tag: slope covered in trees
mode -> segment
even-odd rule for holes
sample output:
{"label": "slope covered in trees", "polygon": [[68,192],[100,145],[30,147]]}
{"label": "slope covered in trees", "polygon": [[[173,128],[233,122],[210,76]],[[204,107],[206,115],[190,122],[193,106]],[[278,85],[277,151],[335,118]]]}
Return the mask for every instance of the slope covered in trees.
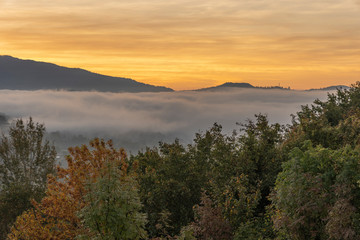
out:
{"label": "slope covered in trees", "polygon": [[207,131],[196,134],[192,144],[184,146],[176,140],[172,143],[161,143],[155,148],[150,148],[129,157],[121,150],[114,149],[111,143],[106,144],[101,140],[93,140],[90,149],[86,146],[71,148],[67,169],[58,169],[57,176],[50,176],[45,197],[41,201],[33,202],[33,207],[18,217],[9,235],[10,239],[151,239],[312,239],[360,239],[360,149],[360,82],[348,89],[329,95],[326,101],[315,100],[311,106],[304,106],[293,118],[293,122],[288,127],[270,123],[265,115],[256,115],[255,119],[239,125],[240,130],[230,135],[223,134],[221,125],[216,124]]}

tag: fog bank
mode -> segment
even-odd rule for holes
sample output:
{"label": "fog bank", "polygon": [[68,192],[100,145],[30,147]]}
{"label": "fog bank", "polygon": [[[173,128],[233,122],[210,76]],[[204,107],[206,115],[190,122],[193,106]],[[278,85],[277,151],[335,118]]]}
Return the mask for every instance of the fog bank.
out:
{"label": "fog bank", "polygon": [[284,124],[290,123],[291,119],[290,114],[299,111],[301,105],[312,103],[317,98],[325,100],[327,93],[323,91],[296,91],[261,89],[228,89],[223,91],[209,92],[195,92],[191,91],[185,92],[159,93],[111,93],[89,92],[43,91],[22,91],[0,90],[0,111],[11,118],[25,118],[32,116],[35,121],[45,123],[48,132],[60,131],[70,133],[75,135],[80,134],[91,138],[95,136],[121,138],[121,137],[130,138],[133,134],[133,139],[122,139],[135,142],[137,138],[146,144],[146,137],[151,142],[156,142],[160,140],[167,140],[178,137],[185,142],[190,142],[196,132],[208,129],[215,122],[223,125],[225,133],[237,128],[236,122],[244,122],[258,113],[267,114],[271,122],[278,122]]}

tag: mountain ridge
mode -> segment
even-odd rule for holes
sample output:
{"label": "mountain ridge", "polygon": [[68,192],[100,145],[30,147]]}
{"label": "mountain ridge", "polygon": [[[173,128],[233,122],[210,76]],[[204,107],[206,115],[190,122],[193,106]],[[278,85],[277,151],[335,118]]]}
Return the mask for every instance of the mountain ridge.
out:
{"label": "mountain ridge", "polygon": [[[223,84],[211,87],[204,88],[193,90],[191,91],[214,91],[226,89],[231,88],[235,88],[254,89],[273,89],[284,90],[288,91],[291,90],[290,87],[286,88],[279,86],[268,86],[270,87],[253,86],[252,84],[244,82],[238,82],[240,83],[234,82],[225,82]],[[348,89],[349,87],[345,85],[333,85],[335,86],[330,86],[322,88],[315,88],[304,90],[307,91],[329,91],[339,89]]]}
{"label": "mountain ridge", "polygon": [[315,88],[309,89],[306,91],[328,91],[340,89],[348,89],[351,87],[344,85],[333,85],[335,86],[330,86],[322,88]]}
{"label": "mountain ridge", "polygon": [[[78,68],[70,68],[52,63],[27,59],[21,59],[7,55],[0,55],[0,89],[19,90],[56,90],[79,91],[119,92],[173,92],[174,90],[170,88],[162,86],[156,86],[139,82],[129,78],[109,76],[89,71],[89,70]],[[286,88],[279,86],[260,87],[244,82],[226,82],[220,85],[205,88],[190,90],[187,91],[199,91],[201,92],[221,90],[231,88],[258,89],[268,89],[291,90],[290,87]],[[329,91],[339,89],[346,89],[350,87],[343,85],[338,85],[321,88],[304,90],[307,91]]]}
{"label": "mountain ridge", "polygon": [[129,78],[116,77],[104,75],[79,68],[72,68],[60,66],[56,64],[31,60],[25,60],[6,55],[0,55],[0,89],[19,90],[57,90],[62,89],[72,91],[89,91],[112,92],[170,92],[174,91],[173,89],[161,86],[156,86],[139,82]]}

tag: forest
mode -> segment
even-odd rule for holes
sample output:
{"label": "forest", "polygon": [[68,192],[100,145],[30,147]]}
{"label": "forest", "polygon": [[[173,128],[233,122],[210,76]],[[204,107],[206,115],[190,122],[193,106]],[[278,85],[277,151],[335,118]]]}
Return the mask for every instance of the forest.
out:
{"label": "forest", "polygon": [[301,106],[301,110],[292,116],[292,124],[284,125],[270,122],[266,114],[257,114],[253,120],[238,124],[238,129],[231,134],[224,134],[221,125],[216,123],[206,131],[196,133],[191,144],[185,145],[178,140],[168,143],[162,142],[156,147],[147,148],[135,154],[128,155],[125,149],[116,149],[112,140],[94,139],[87,145],[69,147],[66,167],[56,166],[56,150],[45,137],[45,126],[30,119],[26,120],[18,119],[10,125],[8,133],[2,134],[0,144],[0,239],[103,239],[202,240],[248,239],[253,240],[360,239],[360,81],[351,87],[329,94],[325,101],[316,100],[310,105]]}

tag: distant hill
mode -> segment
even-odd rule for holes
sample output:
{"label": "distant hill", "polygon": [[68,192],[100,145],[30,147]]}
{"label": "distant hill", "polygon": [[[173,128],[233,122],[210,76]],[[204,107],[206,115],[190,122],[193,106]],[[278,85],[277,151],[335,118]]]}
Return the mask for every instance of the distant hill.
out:
{"label": "distant hill", "polygon": [[[229,88],[237,88],[256,89],[272,89],[287,90],[291,90],[290,88],[286,88],[279,86],[262,87],[254,86],[248,83],[240,83],[226,82],[226,83],[216,86],[213,87],[198,89],[194,91],[212,91],[223,90]],[[343,85],[338,85],[334,86],[331,86],[323,88],[315,89],[311,89],[305,91],[330,91],[340,89],[347,89],[350,87]]]}
{"label": "distant hill", "polygon": [[233,88],[255,88],[255,87],[248,83],[238,83],[226,82],[224,84],[212,87],[204,88],[196,90],[197,91],[207,91],[218,90],[220,89],[232,87]]}
{"label": "distant hill", "polygon": [[0,56],[0,89],[21,90],[37,90],[44,89],[78,91],[90,91],[113,92],[158,92],[173,91],[172,89],[164,87],[155,86],[138,82],[128,78],[113,77],[94,73],[83,69],[62,67],[54,64],[29,60],[23,60],[9,56]]}
{"label": "distant hill", "polygon": [[323,88],[314,89],[310,89],[307,91],[320,91],[318,90],[325,91],[331,91],[339,89],[347,89],[351,88],[345,85],[337,85],[335,86],[331,86]]}
{"label": "distant hill", "polygon": [[204,88],[196,90],[197,91],[213,91],[220,90],[228,88],[240,88],[257,89],[276,89],[287,90],[291,90],[288,88],[284,88],[279,86],[263,87],[257,87],[252,85],[248,83],[239,83],[227,82],[225,83],[217,86],[206,88]]}

